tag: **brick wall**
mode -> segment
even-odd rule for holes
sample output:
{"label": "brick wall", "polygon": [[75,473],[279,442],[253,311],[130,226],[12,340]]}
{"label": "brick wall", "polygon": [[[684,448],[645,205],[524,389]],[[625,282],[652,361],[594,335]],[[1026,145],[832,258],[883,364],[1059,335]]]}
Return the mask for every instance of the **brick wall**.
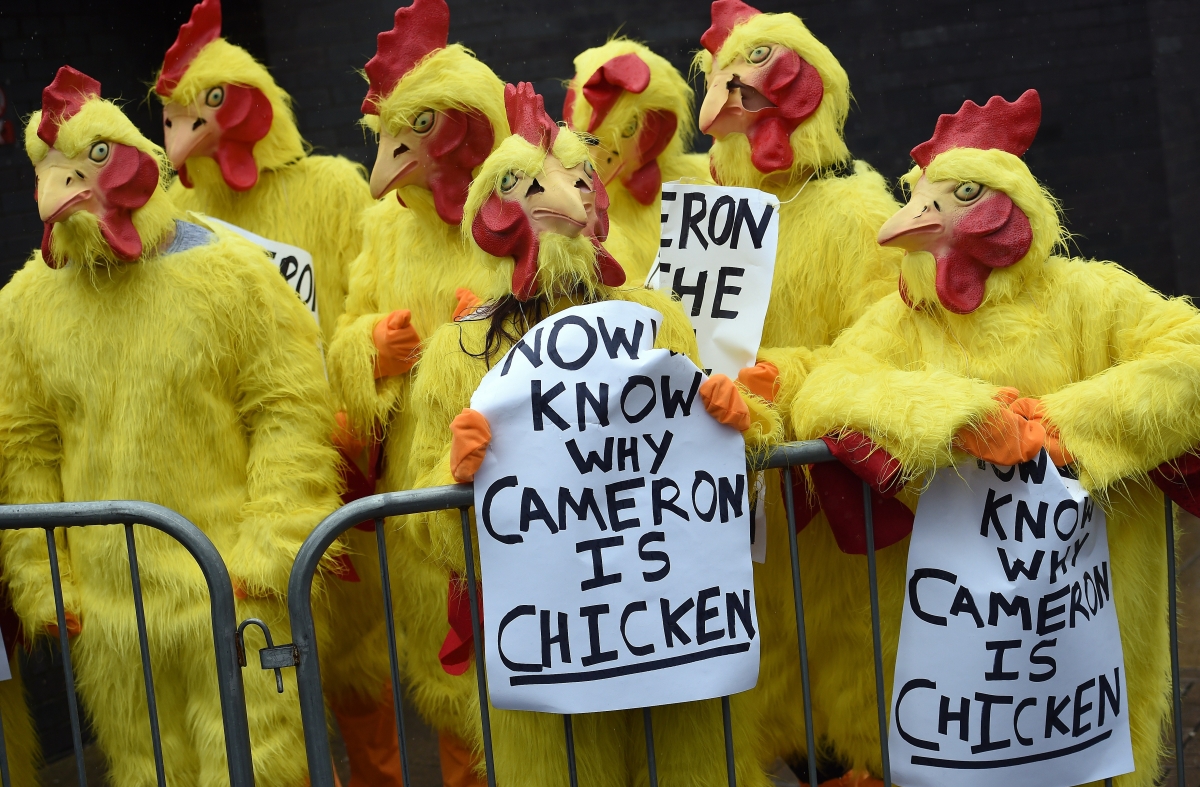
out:
{"label": "brick wall", "polygon": [[[893,179],[907,169],[909,148],[928,137],[939,113],[954,111],[967,96],[981,102],[997,92],[1012,99],[1028,86],[1040,89],[1045,121],[1028,159],[1035,173],[1063,200],[1080,254],[1119,261],[1164,291],[1200,294],[1200,267],[1189,253],[1190,229],[1200,221],[1200,204],[1189,192],[1200,170],[1200,89],[1200,3],[1184,0],[1003,0],[985,5],[954,0],[898,4],[876,0],[810,0],[805,3],[760,0],[762,10],[799,11],[819,38],[828,44],[849,72],[856,100],[846,131],[852,150]],[[226,34],[267,60],[296,101],[302,131],[320,152],[344,154],[369,165],[373,146],[356,124],[365,85],[356,72],[374,52],[374,35],[390,26],[396,0],[248,0],[226,3]],[[584,4],[549,0],[451,0],[451,39],[468,45],[504,79],[533,81],[557,114],[575,54],[617,32],[643,39],[684,69],[709,19],[704,0],[616,0]],[[188,0],[157,3],[152,14],[135,12],[133,0],[115,0],[99,8],[78,0],[63,0],[48,12],[33,4],[0,10],[0,82],[10,96],[9,119],[36,109],[39,92],[62,62],[73,63],[133,101],[130,111],[158,139],[156,107],[136,105],[178,24],[186,17]],[[31,201],[32,175],[21,151],[0,145],[0,267],[10,268],[24,259],[41,235]]]}

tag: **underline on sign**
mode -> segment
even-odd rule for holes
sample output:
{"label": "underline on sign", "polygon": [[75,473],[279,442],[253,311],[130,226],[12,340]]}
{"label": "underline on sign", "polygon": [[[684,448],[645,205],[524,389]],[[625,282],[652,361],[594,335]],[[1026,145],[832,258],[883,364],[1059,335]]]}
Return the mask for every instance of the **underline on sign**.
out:
{"label": "underline on sign", "polygon": [[1000,760],[976,761],[952,760],[933,758],[921,756],[912,756],[911,764],[953,769],[989,769],[1014,766],[1049,760],[1070,755],[1089,748],[1109,738],[1113,731],[1109,730],[1093,738],[1063,749],[1031,755]]}
{"label": "underline on sign", "polygon": [[509,677],[511,686],[538,684],[579,683],[653,671],[747,651],[751,645],[750,641],[738,644],[724,646],[680,656],[586,672],[578,672],[549,675],[526,675]]}

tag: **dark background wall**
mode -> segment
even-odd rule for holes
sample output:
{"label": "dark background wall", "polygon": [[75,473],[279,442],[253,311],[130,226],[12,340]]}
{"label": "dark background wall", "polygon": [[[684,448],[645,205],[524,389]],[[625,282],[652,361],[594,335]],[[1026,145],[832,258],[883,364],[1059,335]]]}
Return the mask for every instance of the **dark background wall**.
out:
{"label": "dark background wall", "polygon": [[[1011,99],[1030,86],[1040,90],[1044,104],[1043,128],[1027,157],[1033,170],[1063,202],[1081,254],[1119,261],[1165,292],[1200,295],[1200,262],[1191,251],[1189,230],[1200,225],[1200,203],[1190,191],[1200,178],[1200,3],[1188,0],[934,0],[899,4],[878,0],[760,0],[760,9],[797,12],[846,66],[857,101],[846,129],[851,149],[893,179],[908,168],[908,149],[929,136],[939,113],[955,111],[965,97],[982,102],[997,92]],[[0,145],[0,278],[21,263],[40,239],[41,228],[34,209],[32,171],[19,144],[21,119],[40,105],[40,92],[61,63],[70,63],[103,82],[105,95],[125,98],[128,111],[153,139],[161,139],[157,101],[146,101],[147,88],[164,51],[189,13],[190,0],[162,0],[152,5],[123,0],[100,4],[60,0],[54,3],[6,3],[0,10],[0,84],[9,97],[5,118],[18,126],[18,145]],[[228,0],[225,9],[225,35],[266,61],[295,99],[302,131],[320,152],[341,154],[369,164],[374,158],[371,142],[356,125],[365,85],[356,72],[374,52],[374,34],[390,27],[396,0]],[[575,54],[617,32],[644,40],[684,69],[709,21],[705,0],[619,0],[579,2],[556,0],[451,0],[451,39],[468,45],[504,79],[533,81],[557,115]]]}

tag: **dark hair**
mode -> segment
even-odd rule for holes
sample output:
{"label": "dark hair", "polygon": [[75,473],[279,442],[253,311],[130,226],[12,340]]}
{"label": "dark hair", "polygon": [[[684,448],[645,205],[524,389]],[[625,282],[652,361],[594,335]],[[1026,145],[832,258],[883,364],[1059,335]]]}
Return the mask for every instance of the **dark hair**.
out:
{"label": "dark hair", "polygon": [[[514,345],[535,325],[550,315],[552,303],[543,293],[527,301],[520,301],[513,293],[508,293],[484,307],[489,324],[482,350],[477,353],[468,351],[463,344],[461,331],[459,338],[460,349],[467,355],[484,361],[490,370],[494,357],[503,355],[505,344]],[[595,300],[582,285],[563,295],[575,303],[587,303]]]}

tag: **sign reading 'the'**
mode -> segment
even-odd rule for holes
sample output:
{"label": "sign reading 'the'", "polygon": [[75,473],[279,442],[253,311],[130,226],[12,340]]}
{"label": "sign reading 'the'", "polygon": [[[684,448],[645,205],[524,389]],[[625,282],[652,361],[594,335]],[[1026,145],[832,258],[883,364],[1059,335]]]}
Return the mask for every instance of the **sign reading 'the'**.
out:
{"label": "sign reading 'the'", "polygon": [[705,376],[686,356],[653,347],[662,314],[636,303],[613,301],[570,308],[537,324],[486,376],[470,401],[490,422],[492,439],[474,483],[484,595],[488,686],[495,707],[563,713],[585,713],[705,699],[750,689],[757,680],[759,653],[750,556],[748,487],[742,435],[707,415],[697,390]]}
{"label": "sign reading 'the'", "polygon": [[906,593],[895,672],[890,737],[895,781],[908,787],[1070,787],[1133,771],[1125,672],[1115,604],[1104,513],[1076,481],[1061,478],[1043,451],[1037,460],[1010,469],[981,463],[941,470],[920,498],[909,550]]}
{"label": "sign reading 'the'", "polygon": [[711,371],[735,377],[740,369],[755,364],[771,292],[779,230],[779,200],[773,195],[752,188],[665,183],[662,190],[662,224],[659,257],[647,283],[654,289],[672,289],[680,298],[696,332],[702,363]]}

